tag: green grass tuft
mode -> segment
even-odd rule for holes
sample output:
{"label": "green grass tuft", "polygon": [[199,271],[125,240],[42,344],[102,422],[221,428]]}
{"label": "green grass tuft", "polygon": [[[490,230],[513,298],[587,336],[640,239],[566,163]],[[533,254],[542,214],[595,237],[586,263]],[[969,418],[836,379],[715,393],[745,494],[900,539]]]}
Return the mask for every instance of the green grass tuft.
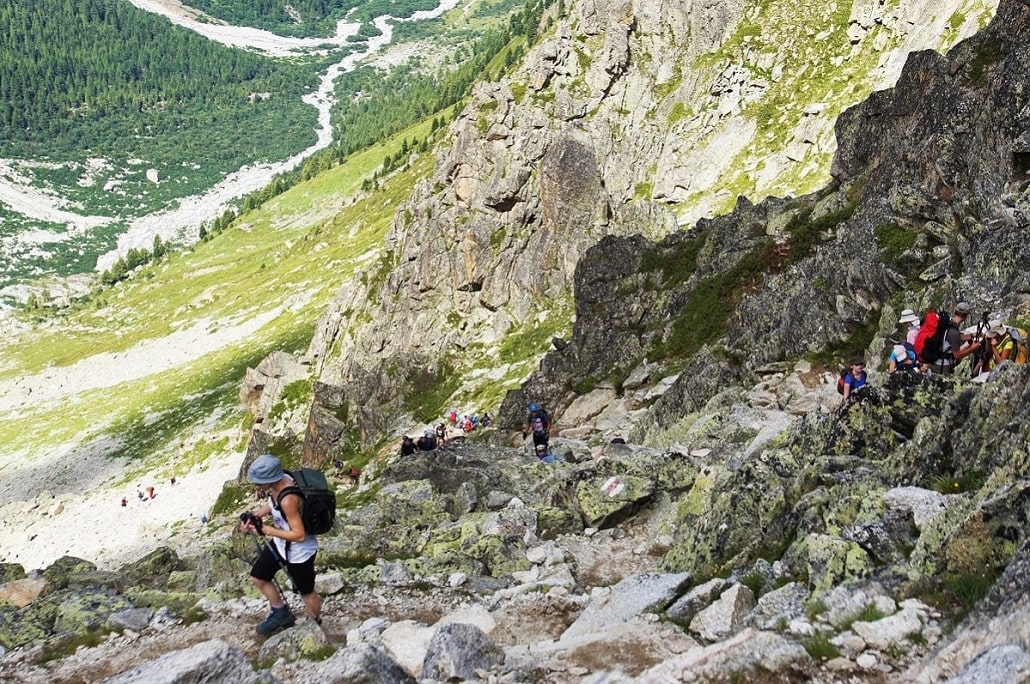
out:
{"label": "green grass tuft", "polygon": [[802,645],[811,657],[817,661],[827,661],[839,657],[840,653],[839,649],[830,642],[830,637],[826,634],[820,633],[810,637],[806,638],[801,641]]}

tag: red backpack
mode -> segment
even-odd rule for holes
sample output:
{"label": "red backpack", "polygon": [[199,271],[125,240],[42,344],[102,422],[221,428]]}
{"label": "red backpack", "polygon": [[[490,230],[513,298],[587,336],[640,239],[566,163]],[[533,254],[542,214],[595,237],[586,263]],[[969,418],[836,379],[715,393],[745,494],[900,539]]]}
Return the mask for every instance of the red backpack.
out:
{"label": "red backpack", "polygon": [[934,364],[944,356],[943,347],[944,337],[951,324],[950,314],[945,310],[927,312],[922,319],[919,331],[915,340],[914,346],[917,357],[921,363]]}

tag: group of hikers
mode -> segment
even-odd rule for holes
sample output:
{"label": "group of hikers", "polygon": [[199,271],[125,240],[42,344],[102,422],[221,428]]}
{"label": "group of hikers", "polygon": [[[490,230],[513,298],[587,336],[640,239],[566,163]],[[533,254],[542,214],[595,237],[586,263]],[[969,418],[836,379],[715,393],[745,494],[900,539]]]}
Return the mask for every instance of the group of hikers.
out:
{"label": "group of hikers", "polygon": [[[154,486],[147,486],[144,491],[143,485],[138,485],[136,494],[139,501],[144,502],[150,501],[156,498],[157,493]],[[120,507],[128,507],[129,503],[128,497],[123,497],[120,501]],[[170,483],[173,487],[178,480],[174,476],[170,478]]]}
{"label": "group of hikers", "polygon": [[[452,408],[447,412],[446,421],[438,424],[433,428],[426,428],[417,440],[407,435],[403,435],[399,448],[399,455],[408,456],[420,451],[432,451],[445,444],[452,439],[451,434],[454,430],[459,430],[461,434],[466,435],[480,428],[488,427],[493,424],[489,412],[484,412],[482,418],[475,414],[466,414],[459,417],[457,409]],[[450,423],[450,430],[446,424]]]}
{"label": "group of hikers", "polygon": [[[399,451],[400,455],[405,456],[413,455],[417,451],[432,451],[446,442],[446,430],[441,423],[435,432],[431,429],[426,429],[417,441],[407,435],[403,436],[400,444]],[[441,428],[444,428],[441,433]]]}
{"label": "group of hikers", "polygon": [[[308,619],[321,625],[321,599],[315,588],[315,558],[319,548],[316,532],[326,531],[307,527],[305,507],[308,498],[296,479],[296,473],[287,472],[277,457],[266,454],[258,457],[248,468],[246,479],[256,487],[255,496],[263,502],[256,510],[243,513],[240,517],[240,529],[245,533],[253,535],[258,546],[258,556],[251,568],[250,581],[268,602],[269,614],[256,627],[257,634],[268,637],[295,624],[296,620],[283,591],[275,579],[278,569],[285,569],[295,591],[301,595]],[[531,435],[535,452],[541,461],[552,463],[556,460],[548,451],[551,420],[546,410],[534,403],[529,406],[524,433],[528,441]],[[401,454],[409,455],[417,450],[431,451],[448,439],[445,423],[440,423],[435,430],[427,429],[417,442],[405,435],[401,447]],[[346,471],[345,464],[338,460],[333,463],[338,472]],[[455,427],[458,419],[453,411],[448,418]],[[478,425],[488,424],[489,417],[487,413]],[[357,470],[352,466],[349,473],[356,480]],[[271,517],[271,524],[265,524],[265,519]]]}
{"label": "group of hikers", "polygon": [[[456,428],[467,434],[472,432],[480,427],[490,427],[493,421],[488,412],[484,412],[482,418],[475,414],[467,414],[459,417],[457,409],[452,408],[448,411],[447,418],[451,428]],[[440,429],[442,425],[437,428],[438,433]]]}
{"label": "group of hikers", "polygon": [[[553,463],[556,459],[549,451],[549,441],[551,422],[548,412],[536,403],[530,403],[524,425],[523,434],[527,441],[532,437],[533,452],[542,462]],[[410,456],[420,451],[425,452],[434,450],[451,440],[446,423],[439,423],[435,429],[427,428],[417,440],[405,434],[402,438],[399,447],[399,455]],[[459,420],[456,409],[451,409],[446,416],[452,428],[460,429],[465,435],[480,427],[488,427],[492,422],[488,412],[480,419],[473,415],[464,415]]]}
{"label": "group of hikers", "polygon": [[[904,339],[895,340],[889,356],[888,372],[935,373],[952,376],[967,357],[970,377],[978,381],[985,381],[993,370],[1006,363],[1026,364],[1029,354],[1026,330],[991,319],[987,312],[975,326],[965,327],[973,310],[968,302],[959,302],[950,310],[930,311],[921,318],[911,309],[903,310],[898,323],[907,327]],[[868,383],[864,359],[858,356],[851,359],[838,382],[838,389],[845,401],[856,390]]]}
{"label": "group of hikers", "polygon": [[[315,589],[314,559],[318,549],[317,537],[305,525],[305,494],[298,487],[293,475],[283,470],[281,462],[272,455],[261,455],[248,468],[248,480],[257,486],[258,497],[267,501],[256,510],[241,515],[241,530],[266,540],[250,572],[252,583],[268,601],[270,613],[257,627],[259,635],[268,636],[294,624],[295,619],[275,578],[276,571],[284,566],[296,591],[301,595],[309,619],[321,624],[321,601]],[[890,352],[888,372],[954,374],[965,359],[969,358],[970,374],[980,380],[1004,363],[1026,363],[1029,355],[1025,330],[989,320],[987,313],[975,327],[965,328],[973,309],[967,302],[960,302],[949,311],[931,311],[921,318],[909,309],[903,311],[898,324],[908,327],[904,338],[895,341]],[[491,423],[489,415],[459,417],[453,408],[435,429],[428,429],[416,440],[404,435],[400,448],[401,455],[433,450],[449,441],[448,424],[466,434]],[[550,450],[551,416],[540,404],[531,402],[521,431],[526,444],[541,462],[553,463],[560,461]],[[856,356],[842,372],[837,386],[845,400],[867,383],[864,358]],[[357,481],[357,469],[350,466],[349,473],[352,483]],[[338,460],[335,465],[338,473],[348,470]],[[615,437],[611,443],[626,443],[622,437]],[[270,516],[273,524],[265,526],[262,521]]]}
{"label": "group of hikers", "polygon": [[338,478],[346,477],[350,485],[357,485],[359,481],[360,473],[359,469],[353,464],[346,464],[340,459],[335,459],[333,463],[336,474]]}

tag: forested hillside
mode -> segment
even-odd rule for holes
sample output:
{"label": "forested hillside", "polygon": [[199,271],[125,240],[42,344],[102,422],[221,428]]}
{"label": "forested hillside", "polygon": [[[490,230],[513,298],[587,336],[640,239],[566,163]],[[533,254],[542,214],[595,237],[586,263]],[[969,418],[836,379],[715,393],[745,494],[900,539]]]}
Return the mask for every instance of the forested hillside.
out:
{"label": "forested hillside", "polygon": [[[179,167],[173,175],[169,169],[166,188],[155,187],[150,194],[159,198],[181,194],[183,183],[201,187],[248,161],[283,158],[313,142],[314,113],[299,97],[316,84],[310,68],[264,58],[241,50],[228,49],[119,0],[0,0],[0,25],[4,31],[4,49],[0,53],[0,140],[7,156],[77,161],[87,155],[119,159],[140,158],[161,172],[165,163]],[[182,160],[191,158],[200,168],[182,170]]]}
{"label": "forested hillside", "polygon": [[[485,77],[496,77],[503,70],[518,62],[527,47],[535,41],[542,12],[552,3],[548,0],[534,0],[513,15],[503,26],[488,30],[476,39],[462,42],[454,48],[453,59],[437,70],[426,67],[431,56],[421,57],[417,55],[404,64],[387,71],[373,66],[365,66],[340,76],[336,84],[338,102],[334,110],[333,128],[339,154],[345,155],[364,148],[438,112],[456,103],[467,95],[474,84]],[[422,33],[433,33],[439,38],[446,35],[446,26],[428,27],[422,25]],[[361,93],[361,97],[346,97],[350,93]]]}

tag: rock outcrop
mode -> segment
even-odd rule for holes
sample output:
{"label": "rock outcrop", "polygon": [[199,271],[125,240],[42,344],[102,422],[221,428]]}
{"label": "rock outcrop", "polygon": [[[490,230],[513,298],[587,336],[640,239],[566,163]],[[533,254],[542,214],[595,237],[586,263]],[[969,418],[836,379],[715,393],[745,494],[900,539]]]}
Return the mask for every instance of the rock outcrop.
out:
{"label": "rock outcrop", "polygon": [[[644,367],[660,376],[685,368],[667,394],[696,406],[737,376],[749,385],[768,365],[828,349],[880,357],[902,303],[922,310],[935,303],[969,299],[995,319],[1018,319],[1030,310],[1030,284],[1023,264],[1030,256],[1025,238],[1030,182],[1020,149],[1030,132],[1022,83],[1027,80],[1027,46],[1019,34],[1027,21],[1025,4],[1006,2],[991,28],[958,46],[946,57],[929,51],[912,55],[895,88],[880,92],[841,115],[837,125],[839,148],[833,164],[835,183],[810,196],[790,201],[769,199],[756,206],[742,198],[733,212],[653,244],[640,236],[605,238],[580,262],[576,272],[576,324],[569,344],[546,355],[538,372],[502,404],[500,423],[512,428],[520,422],[527,398],[543,402],[560,415],[589,385],[616,387]],[[650,416],[637,437],[659,433],[680,416]],[[715,355],[697,354],[707,343]]]}
{"label": "rock outcrop", "polygon": [[[321,381],[346,388],[354,419],[383,427],[400,415],[439,412],[445,399],[425,390],[439,385],[456,391],[459,376],[490,369],[510,385],[528,370],[527,359],[546,350],[547,340],[568,331],[573,317],[568,297],[578,264],[598,262],[626,274],[638,261],[619,262],[591,248],[601,237],[641,235],[656,239],[734,205],[736,195],[713,190],[730,184],[756,201],[773,192],[813,191],[825,182],[836,143],[831,130],[836,114],[874,90],[894,83],[910,50],[936,48],[970,34],[993,10],[993,4],[911,3],[894,9],[872,2],[854,7],[849,21],[832,6],[773,3],[750,9],[742,2],[672,2],[659,8],[617,0],[567,4],[565,15],[547,14],[554,27],[526,56],[523,65],[495,83],[480,83],[449,130],[450,140],[432,177],[421,182],[398,212],[379,261],[342,290],[319,324],[309,355],[316,360]],[[768,324],[744,302],[730,327],[769,360],[791,357],[839,339],[837,320],[858,325],[897,288],[880,267],[866,273],[857,262],[852,290],[842,288],[835,260],[823,259],[820,269],[813,263],[786,269],[776,284],[790,303],[791,320],[804,320],[801,335],[785,325],[771,341],[757,336]],[[782,256],[759,254],[759,246],[801,257],[787,242],[813,239],[784,232],[823,232],[835,227],[834,217],[853,211],[854,182],[816,208],[738,202],[737,218],[693,237],[706,241],[699,278],[736,278],[737,289],[751,289],[753,260],[782,261]],[[640,361],[647,345],[629,344],[610,348],[607,356],[622,370]],[[866,290],[871,293],[854,302],[827,303],[825,292]],[[671,258],[687,258],[697,244],[669,244]],[[840,88],[816,87],[813,71],[833,80]],[[522,352],[516,355],[493,354],[502,341]],[[647,325],[626,312],[619,325]],[[652,286],[680,275],[667,270]],[[815,291],[800,285],[804,282],[826,283]],[[617,242],[606,241],[604,247],[623,254]],[[647,302],[645,297],[628,308],[635,313]]]}

